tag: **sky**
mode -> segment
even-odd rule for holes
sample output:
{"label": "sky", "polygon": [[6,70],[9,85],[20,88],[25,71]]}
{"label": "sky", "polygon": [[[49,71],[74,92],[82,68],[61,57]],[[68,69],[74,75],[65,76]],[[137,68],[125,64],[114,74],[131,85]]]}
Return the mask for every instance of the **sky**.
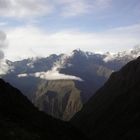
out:
{"label": "sky", "polygon": [[0,32],[5,33],[7,37],[6,40],[7,47],[3,49],[5,53],[5,58],[13,61],[22,59],[30,57],[45,57],[53,53],[59,54],[62,53],[70,53],[72,50],[81,48],[81,50],[95,52],[116,52],[121,51],[132,48],[135,46],[140,44],[140,0],[0,0]]}

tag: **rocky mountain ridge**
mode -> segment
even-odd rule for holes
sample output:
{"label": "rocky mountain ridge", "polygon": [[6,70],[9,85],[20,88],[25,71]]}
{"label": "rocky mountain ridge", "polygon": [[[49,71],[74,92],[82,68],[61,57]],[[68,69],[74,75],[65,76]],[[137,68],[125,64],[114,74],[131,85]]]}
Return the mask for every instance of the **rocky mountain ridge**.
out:
{"label": "rocky mountain ridge", "polygon": [[[53,54],[48,57],[44,58],[33,58],[15,62],[5,61],[9,68],[9,71],[2,75],[3,78],[14,86],[21,90],[38,108],[50,114],[57,118],[68,120],[74,115],[76,110],[79,111],[79,104],[85,104],[90,98],[107,80],[111,74],[113,72],[118,70],[128,62],[135,58],[139,54],[140,50],[138,46],[130,51],[121,53],[114,55],[108,53],[104,54],[100,54],[88,52],[86,52],[79,50],[75,50],[69,55],[64,54],[58,55]],[[58,96],[52,96],[53,100],[56,102],[62,103],[58,105],[58,108],[52,108],[52,100],[51,98],[50,103],[44,104],[49,96],[44,96],[49,91],[44,91],[50,86],[46,83],[51,83],[52,80],[55,85],[60,85],[60,87],[65,87],[69,91],[70,90],[65,82],[58,84],[58,81],[62,81],[64,80],[71,81],[75,86],[73,87],[69,85],[71,87],[71,91],[73,91],[73,88],[80,92],[80,98],[77,98],[77,91],[75,95],[76,100],[72,100],[76,106],[77,104],[77,110],[75,106],[72,111],[71,109],[71,114],[65,113],[72,107],[68,107],[71,100],[71,96],[75,96],[73,92],[69,92],[71,95],[66,101],[62,100],[63,99],[58,97],[61,95],[65,94],[63,90],[59,94],[55,89],[55,95],[59,95]],[[62,104],[64,104],[67,110],[65,111],[61,109]],[[60,113],[53,113],[49,111],[52,110]],[[42,91],[38,88],[42,85]],[[110,56],[114,58],[112,59],[108,59]],[[42,96],[40,99],[39,91]],[[45,84],[41,84],[43,80]],[[41,99],[45,97],[47,99]],[[54,95],[54,91],[52,94]],[[56,100],[61,100],[57,101]]]}

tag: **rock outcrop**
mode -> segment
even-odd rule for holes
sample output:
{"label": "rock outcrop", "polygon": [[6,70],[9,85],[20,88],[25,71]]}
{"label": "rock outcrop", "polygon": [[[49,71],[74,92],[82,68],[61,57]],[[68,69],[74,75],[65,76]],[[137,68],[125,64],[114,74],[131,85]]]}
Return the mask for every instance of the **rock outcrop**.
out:
{"label": "rock outcrop", "polygon": [[75,81],[71,80],[53,80],[51,81],[43,81],[39,84],[38,89],[35,96],[34,104],[41,110],[57,118],[67,121],[71,119],[75,113],[81,110],[82,106],[81,91],[76,88]]}

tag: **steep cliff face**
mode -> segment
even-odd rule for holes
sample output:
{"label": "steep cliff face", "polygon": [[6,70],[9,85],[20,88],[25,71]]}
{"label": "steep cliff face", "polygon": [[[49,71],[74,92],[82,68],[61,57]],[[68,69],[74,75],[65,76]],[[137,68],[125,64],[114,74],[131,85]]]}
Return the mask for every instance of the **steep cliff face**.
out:
{"label": "steep cliff face", "polygon": [[140,84],[140,56],[139,58],[135,60],[130,62],[119,71],[112,74],[111,76],[105,85],[94,95],[77,115],[73,118],[71,122],[84,132],[86,135],[92,139],[97,140],[133,140],[140,139]]}
{"label": "steep cliff face", "polygon": [[43,81],[39,84],[38,89],[36,93],[34,103],[40,110],[44,111],[49,114],[57,118],[67,121],[72,118],[72,116],[82,108],[82,104],[81,95],[80,96],[81,91],[76,88],[75,83],[73,80],[53,80],[51,81]]}

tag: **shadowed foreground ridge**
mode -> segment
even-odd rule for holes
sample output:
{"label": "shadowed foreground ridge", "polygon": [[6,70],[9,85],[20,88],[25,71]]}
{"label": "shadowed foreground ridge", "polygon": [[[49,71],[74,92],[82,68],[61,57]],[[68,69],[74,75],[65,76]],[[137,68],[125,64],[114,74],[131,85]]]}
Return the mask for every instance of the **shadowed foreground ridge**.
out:
{"label": "shadowed foreground ridge", "polygon": [[140,84],[140,56],[139,58],[135,60],[130,62],[119,71],[120,72],[113,73],[107,82],[90,100],[84,107],[81,112],[80,112],[73,118],[71,122],[79,128],[89,137],[95,140],[133,140],[140,139]]}
{"label": "shadowed foreground ridge", "polygon": [[26,97],[22,95],[20,91],[15,88],[14,88],[7,83],[0,79],[0,139],[13,140],[47,140],[51,140],[55,139],[66,140],[81,139],[85,140],[84,136],[78,131],[67,123],[54,119],[53,118],[48,116],[43,113],[38,111],[28,100]]}

